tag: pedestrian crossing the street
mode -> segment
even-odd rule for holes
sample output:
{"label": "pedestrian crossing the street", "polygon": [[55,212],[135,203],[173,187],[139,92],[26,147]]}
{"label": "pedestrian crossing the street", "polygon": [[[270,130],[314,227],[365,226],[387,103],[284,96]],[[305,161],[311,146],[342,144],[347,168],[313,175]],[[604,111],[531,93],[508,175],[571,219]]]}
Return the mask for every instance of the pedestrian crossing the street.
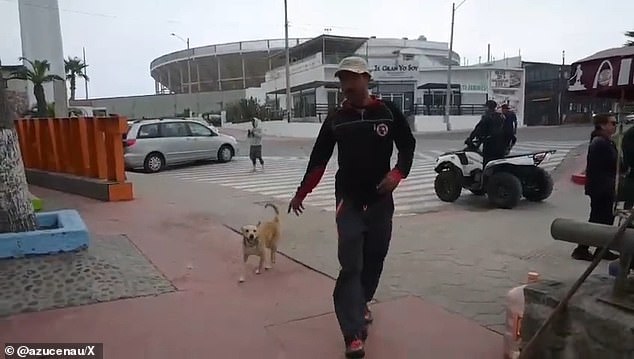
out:
{"label": "pedestrian crossing the street", "polygon": [[[308,157],[265,157],[265,170],[251,173],[252,165],[247,157],[237,157],[231,162],[205,165],[168,170],[152,175],[171,178],[180,182],[216,184],[238,190],[255,193],[278,200],[286,201],[291,199],[304,175],[308,161]],[[403,216],[426,212],[436,209],[443,204],[436,196],[434,189],[435,168],[435,156],[433,161],[416,157],[409,176],[399,186],[394,193],[395,205],[395,216]],[[337,168],[336,157],[332,157],[320,183],[306,199],[303,204],[328,211],[335,211],[334,189],[335,175]],[[515,148],[514,153],[522,153],[551,149],[558,150],[542,167],[549,171],[554,170],[564,159],[570,150],[580,144],[557,142],[528,142]],[[395,155],[392,164],[396,161]]]}

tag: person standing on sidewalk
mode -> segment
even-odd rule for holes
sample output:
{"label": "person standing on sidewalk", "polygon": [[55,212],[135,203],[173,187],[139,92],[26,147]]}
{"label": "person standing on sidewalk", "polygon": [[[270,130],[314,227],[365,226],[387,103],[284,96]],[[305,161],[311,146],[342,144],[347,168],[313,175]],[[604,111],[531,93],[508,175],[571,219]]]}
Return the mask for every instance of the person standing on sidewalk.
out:
{"label": "person standing on sidewalk", "polygon": [[[337,144],[339,168],[336,175],[335,191],[336,209],[335,216],[338,234],[338,258],[341,267],[333,294],[335,311],[344,339],[347,358],[361,358],[365,356],[364,343],[367,337],[367,327],[373,319],[368,306],[376,291],[391,238],[394,209],[393,192],[403,178],[407,178],[412,165],[416,141],[404,116],[392,103],[370,96],[368,87],[371,76],[365,59],[353,56],[342,60],[335,75],[339,80],[345,99],[341,107],[326,118],[322,125],[312,151],[305,175],[288,207],[288,212],[293,211],[297,216],[304,211],[303,200],[318,185]],[[395,167],[391,169],[391,159],[394,143],[398,151],[398,158]]]}
{"label": "person standing on sidewalk", "polygon": [[[590,197],[590,211],[589,222],[608,225],[614,225],[614,214],[613,209],[615,197],[616,175],[618,156],[617,148],[611,138],[615,134],[617,122],[613,115],[608,115],[599,114],[594,117],[595,129],[592,134],[592,139],[588,149],[587,157],[585,193]],[[592,255],[589,251],[589,246],[579,245],[573,250],[571,255],[573,259],[591,261],[602,249],[598,247]],[[614,260],[618,258],[618,254],[608,251],[603,259]]]}
{"label": "person standing on sidewalk", "polygon": [[259,126],[261,122],[259,119],[254,117],[251,122],[252,122],[252,129],[248,130],[247,136],[250,140],[250,147],[249,156],[252,162],[253,166],[252,172],[256,172],[256,162],[258,159],[263,170],[264,168],[264,162],[262,156],[262,128]]}
{"label": "person standing on sidewalk", "polygon": [[518,121],[515,112],[511,110],[509,104],[503,104],[501,107],[502,113],[504,117],[504,130],[506,138],[506,142],[508,145],[509,151],[515,144],[517,140],[516,136],[517,130],[517,125]]}

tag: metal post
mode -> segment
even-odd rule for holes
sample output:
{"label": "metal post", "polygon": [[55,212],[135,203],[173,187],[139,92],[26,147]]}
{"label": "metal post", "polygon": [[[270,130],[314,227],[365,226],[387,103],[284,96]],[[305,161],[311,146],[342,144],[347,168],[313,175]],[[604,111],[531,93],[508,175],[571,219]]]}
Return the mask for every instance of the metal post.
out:
{"label": "metal post", "polygon": [[289,47],[288,26],[288,21],[287,0],[284,0],[285,25],[285,43],[286,63],[285,68],[286,66],[286,100],[287,116],[287,120],[290,124],[291,120],[292,101],[291,96],[290,71],[290,51]]}
{"label": "metal post", "polygon": [[[188,53],[187,56],[188,77],[188,93],[191,93],[191,83],[192,85],[191,78],[191,63],[190,65],[191,60],[190,45],[190,41],[189,36],[186,40],[174,33],[171,33],[171,36],[173,36],[177,38],[186,43]],[[183,82],[181,80],[181,93],[182,91],[182,86]]]}
{"label": "metal post", "polygon": [[[85,85],[85,98],[88,99],[88,80],[84,79]],[[86,56],[85,47],[83,47],[83,60],[84,66],[86,63]],[[85,67],[84,69],[84,73],[87,77],[87,67]]]}
{"label": "metal post", "polygon": [[192,94],[191,93],[191,88],[192,84],[191,75],[191,60],[190,45],[190,41],[188,37],[186,43],[187,44],[188,56],[187,64],[188,66],[188,93]]}
{"label": "metal post", "polygon": [[562,106],[564,86],[563,85],[564,80],[565,64],[565,51],[562,51],[562,65],[560,66],[558,82],[558,123],[560,126],[563,122],[563,110]]}
{"label": "metal post", "polygon": [[452,62],[453,35],[454,27],[454,17],[456,8],[455,3],[452,3],[452,8],[451,27],[449,48],[448,55],[447,82],[447,91],[445,105],[445,116],[446,130],[451,132],[450,115],[450,110],[452,102],[451,76]]}

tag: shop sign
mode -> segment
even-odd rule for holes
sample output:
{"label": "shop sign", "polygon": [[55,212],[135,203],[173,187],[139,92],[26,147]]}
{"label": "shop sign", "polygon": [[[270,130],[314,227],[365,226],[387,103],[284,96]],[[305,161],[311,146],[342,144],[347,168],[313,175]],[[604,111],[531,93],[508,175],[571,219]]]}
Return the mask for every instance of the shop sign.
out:
{"label": "shop sign", "polygon": [[374,65],[373,70],[375,72],[415,72],[419,71],[419,67],[418,65],[408,64],[404,64],[402,65]]}
{"label": "shop sign", "polygon": [[482,84],[462,84],[461,87],[461,91],[466,92],[487,92],[488,90],[487,86]]}

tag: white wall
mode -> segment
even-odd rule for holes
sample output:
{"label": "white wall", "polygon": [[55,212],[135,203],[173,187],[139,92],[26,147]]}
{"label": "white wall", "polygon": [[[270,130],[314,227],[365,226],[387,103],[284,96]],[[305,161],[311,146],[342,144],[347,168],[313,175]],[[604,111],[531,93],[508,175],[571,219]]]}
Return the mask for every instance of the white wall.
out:
{"label": "white wall", "polygon": [[[316,138],[322,123],[304,123],[294,122],[288,123],[285,121],[264,121],[261,125],[264,135],[270,136],[304,138]],[[446,127],[442,116],[416,116],[414,132],[446,132]],[[480,116],[452,116],[450,120],[453,132],[470,132],[475,126],[480,119]],[[245,131],[250,128],[250,123],[245,123],[233,124],[225,124],[225,128],[240,129]]]}
{"label": "white wall", "polygon": [[106,107],[110,113],[116,113],[130,118],[153,117],[164,117],[173,116],[178,113],[182,113],[187,108],[198,114],[206,112],[219,112],[222,106],[226,107],[231,104],[245,98],[245,90],[232,90],[234,91],[208,92],[185,94],[153,95],[93,99],[72,101],[72,105],[79,106],[83,106]]}
{"label": "white wall", "polygon": [[[442,116],[427,116],[417,115],[415,119],[415,129],[412,131],[419,132],[446,132],[446,125]],[[450,116],[450,122],[452,131],[471,131],[480,120],[481,116]]]}
{"label": "white wall", "polygon": [[[45,94],[47,102],[55,102],[55,111],[58,116],[64,116],[67,112],[67,100],[63,48],[58,4],[58,0],[19,0],[18,4],[20,23],[22,50],[22,56],[32,60],[47,60],[51,65],[49,73],[60,76],[63,80],[57,80],[44,86]],[[36,104],[33,92],[33,86],[29,81],[28,86],[28,93],[30,105]],[[30,66],[25,61],[24,66]]]}
{"label": "white wall", "polygon": [[[467,66],[455,68],[452,72],[452,84],[460,84],[463,97],[462,104],[466,105],[473,104],[483,104],[486,98],[494,100],[499,103],[509,102],[513,108],[518,118],[518,125],[523,125],[525,89],[525,73],[523,69],[519,68],[509,68],[485,66]],[[423,69],[420,73],[419,85],[427,83],[446,83],[447,79],[447,71],[444,67],[443,69]],[[492,78],[495,71],[507,74],[512,74],[520,80],[519,86],[511,87],[508,80],[500,80],[494,81]],[[422,98],[426,90],[417,90],[416,98]],[[508,60],[510,64],[516,64],[515,60],[512,58]]]}

